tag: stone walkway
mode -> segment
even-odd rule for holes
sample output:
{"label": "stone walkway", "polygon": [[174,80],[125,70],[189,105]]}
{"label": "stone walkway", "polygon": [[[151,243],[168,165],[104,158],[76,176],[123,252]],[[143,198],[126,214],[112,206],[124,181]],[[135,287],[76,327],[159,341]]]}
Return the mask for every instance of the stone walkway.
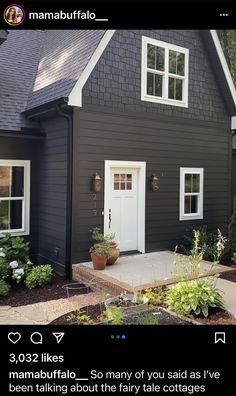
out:
{"label": "stone walkway", "polygon": [[216,284],[219,290],[223,293],[223,297],[225,302],[225,306],[228,311],[235,317],[236,317],[236,282],[233,282],[219,278],[218,277]]}
{"label": "stone walkway", "polygon": [[100,303],[101,299],[101,293],[95,292],[91,292],[91,293],[83,295],[74,296],[69,298],[53,300],[45,302],[41,302],[33,304],[16,307],[6,306],[0,306],[0,324],[12,324],[16,325],[23,324],[48,324],[55,319],[60,316],[70,312],[70,311],[78,309],[88,305]]}

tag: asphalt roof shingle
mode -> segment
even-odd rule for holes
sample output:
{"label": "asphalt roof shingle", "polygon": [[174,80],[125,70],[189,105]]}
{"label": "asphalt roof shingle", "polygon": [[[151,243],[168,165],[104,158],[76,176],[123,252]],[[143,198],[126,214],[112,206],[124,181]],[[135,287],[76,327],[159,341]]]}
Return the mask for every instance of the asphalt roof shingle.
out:
{"label": "asphalt roof shingle", "polygon": [[37,69],[43,41],[44,32],[35,30],[33,31],[10,31],[6,40],[0,47],[0,130],[21,130],[22,127],[26,127],[30,128],[35,127],[35,124],[27,119],[20,113],[25,110],[30,90],[31,91]]}
{"label": "asphalt roof shingle", "polygon": [[23,128],[33,128],[38,127],[37,123],[30,121],[21,113],[25,111],[64,97],[68,96],[98,45],[105,32],[104,30],[52,30],[48,31],[32,30],[14,30],[10,31],[7,39],[0,47],[0,130],[20,130]]}
{"label": "asphalt roof shingle", "polygon": [[105,30],[51,30],[46,32],[45,37],[44,44],[39,63],[36,77],[33,88],[28,100],[27,109],[30,109],[51,101],[68,96],[94,52],[104,34]]}

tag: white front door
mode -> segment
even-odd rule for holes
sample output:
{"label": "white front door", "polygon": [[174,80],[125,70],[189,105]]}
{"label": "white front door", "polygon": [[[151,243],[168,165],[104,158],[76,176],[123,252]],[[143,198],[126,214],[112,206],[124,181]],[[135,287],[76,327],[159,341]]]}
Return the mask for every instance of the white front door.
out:
{"label": "white front door", "polygon": [[105,161],[105,178],[104,201],[104,234],[115,233],[115,240],[119,243],[121,252],[138,250],[143,253],[145,252],[145,192],[146,162],[118,161]]}
{"label": "white front door", "polygon": [[138,219],[138,190],[137,186],[138,180],[138,170],[130,168],[111,168],[109,200],[108,219],[108,224],[109,232],[116,234],[116,239],[119,244],[121,251],[129,251],[138,249],[137,231]]}

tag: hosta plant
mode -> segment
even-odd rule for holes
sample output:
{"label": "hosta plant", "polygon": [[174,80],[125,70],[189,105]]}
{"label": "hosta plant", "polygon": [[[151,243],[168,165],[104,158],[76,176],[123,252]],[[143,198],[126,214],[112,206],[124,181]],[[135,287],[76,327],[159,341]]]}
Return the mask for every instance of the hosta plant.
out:
{"label": "hosta plant", "polygon": [[0,297],[3,297],[8,295],[10,291],[10,286],[2,279],[0,279]]}
{"label": "hosta plant", "polygon": [[224,303],[223,298],[220,292],[216,286],[214,277],[208,278],[200,279],[187,282],[188,281],[181,282],[169,289],[167,293],[167,302],[169,309],[181,316],[198,316],[203,314],[206,318],[208,316],[210,307],[224,309]]}

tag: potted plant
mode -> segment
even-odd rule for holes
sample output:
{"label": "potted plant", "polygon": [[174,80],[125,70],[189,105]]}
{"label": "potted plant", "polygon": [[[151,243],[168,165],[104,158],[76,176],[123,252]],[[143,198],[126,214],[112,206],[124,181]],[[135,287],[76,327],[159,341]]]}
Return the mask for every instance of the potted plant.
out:
{"label": "potted plant", "polygon": [[100,228],[96,227],[91,230],[92,234],[92,239],[94,240],[95,244],[101,247],[109,247],[110,249],[110,253],[107,260],[107,265],[111,265],[115,263],[118,258],[120,254],[120,250],[118,244],[114,241],[115,237],[115,233],[114,233],[103,235]]}
{"label": "potted plant", "polygon": [[107,246],[100,246],[96,244],[90,248],[91,260],[92,258],[93,265],[95,270],[101,270],[105,269],[107,261],[107,259],[110,253],[110,248]]}

